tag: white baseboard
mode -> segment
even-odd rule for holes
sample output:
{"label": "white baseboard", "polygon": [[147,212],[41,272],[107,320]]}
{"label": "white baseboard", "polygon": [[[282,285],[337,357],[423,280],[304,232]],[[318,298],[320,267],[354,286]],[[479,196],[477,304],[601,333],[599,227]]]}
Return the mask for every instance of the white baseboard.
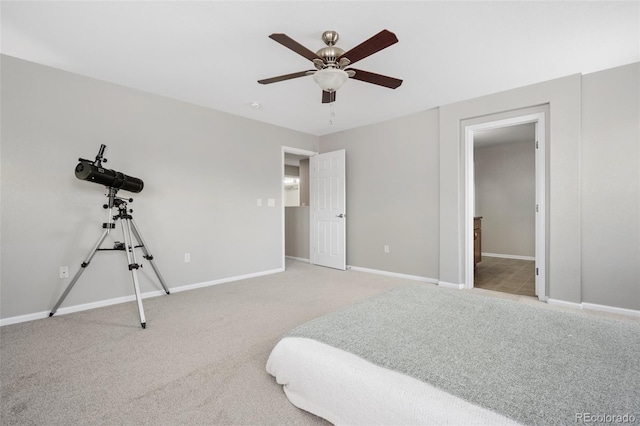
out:
{"label": "white baseboard", "polygon": [[50,310],[45,312],[41,312],[24,315],[6,318],[4,319],[0,319],[0,327],[3,326],[19,323],[31,321],[45,318],[49,316]]}
{"label": "white baseboard", "polygon": [[580,303],[564,301],[555,299],[548,298],[547,302],[548,304],[572,308],[575,309],[581,309],[605,312],[614,314],[630,316],[636,317],[640,317],[640,311],[636,310],[611,306],[596,304],[585,302]]}
{"label": "white baseboard", "polygon": [[388,276],[405,279],[430,283],[437,284],[438,280],[426,277],[405,274],[373,269],[347,265],[347,269],[351,269],[351,270],[370,273],[375,274]]}
{"label": "white baseboard", "polygon": [[553,305],[571,308],[576,309],[582,309],[582,303],[570,302],[556,299],[548,298],[547,301],[548,304]]}
{"label": "white baseboard", "polygon": [[466,288],[465,284],[456,284],[442,281],[438,281],[437,284],[442,287],[444,288],[457,289],[462,289]]}
{"label": "white baseboard", "polygon": [[483,252],[480,254],[484,257],[493,257],[502,258],[513,259],[522,260],[535,261],[535,257],[529,256],[511,255],[505,254],[487,253]]}
{"label": "white baseboard", "polygon": [[[56,311],[55,315],[62,315],[104,307],[122,303],[130,302],[135,300],[135,295],[131,295],[117,298],[102,300],[100,301],[60,308]],[[36,313],[2,319],[0,321],[0,326],[2,326],[45,318],[49,317],[51,311],[45,311]],[[153,291],[140,294],[143,299],[160,295],[165,294],[165,291]]]}
{"label": "white baseboard", "polygon": [[285,257],[290,259],[299,261],[307,263],[310,263],[310,259],[304,258],[295,257],[291,256],[285,256]]}
{"label": "white baseboard", "polygon": [[283,267],[271,270],[265,271],[226,278],[188,285],[172,288],[170,288],[171,293],[191,290],[225,283],[230,282],[268,275],[276,273],[283,272],[284,271]]}
{"label": "white baseboard", "polygon": [[640,310],[635,310],[624,308],[615,307],[604,305],[595,304],[584,302],[583,301],[582,305],[584,309],[598,311],[606,312],[616,314],[625,315],[629,316],[640,317]]}
{"label": "white baseboard", "polygon": [[[211,281],[169,288],[170,292],[174,293],[196,289],[224,283],[242,280],[276,273],[283,272],[283,268],[282,268],[220,279]],[[135,301],[135,295],[126,296],[83,304],[59,308],[55,315],[63,315],[128,302]],[[7,325],[47,318],[50,314],[50,311],[44,311],[30,314],[0,319],[0,327]],[[164,295],[166,294],[163,289],[147,292],[141,294],[142,299]]]}
{"label": "white baseboard", "polygon": [[437,280],[437,279],[419,276],[405,274],[373,269],[348,265],[347,268],[352,270],[376,274],[418,281],[431,283],[445,288],[460,289],[466,288],[464,284],[455,284]]}

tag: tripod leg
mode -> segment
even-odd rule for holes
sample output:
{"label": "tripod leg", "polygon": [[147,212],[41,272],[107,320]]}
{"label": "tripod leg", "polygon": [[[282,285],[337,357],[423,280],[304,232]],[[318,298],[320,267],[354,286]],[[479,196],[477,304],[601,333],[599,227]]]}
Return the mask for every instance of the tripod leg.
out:
{"label": "tripod leg", "polygon": [[98,249],[103,242],[109,232],[109,229],[105,229],[105,230],[82,264],[80,269],[73,278],[72,280],[49,314],[50,317],[54,315],[59,307],[87,267]]}
{"label": "tripod leg", "polygon": [[139,284],[137,274],[137,270],[139,266],[136,261],[135,252],[132,242],[132,238],[130,220],[129,218],[124,218],[121,223],[125,242],[125,250],[127,257],[129,270],[131,271],[137,303],[139,313],[140,321],[142,328],[146,328],[146,322],[140,292]]}
{"label": "tripod leg", "polygon": [[166,294],[171,294],[154,261],[153,257],[147,248],[147,244],[143,239],[141,234],[134,220],[131,218],[132,229],[135,236],[139,243],[142,250],[144,254],[145,259],[149,260],[150,263],[161,284],[165,290]]}

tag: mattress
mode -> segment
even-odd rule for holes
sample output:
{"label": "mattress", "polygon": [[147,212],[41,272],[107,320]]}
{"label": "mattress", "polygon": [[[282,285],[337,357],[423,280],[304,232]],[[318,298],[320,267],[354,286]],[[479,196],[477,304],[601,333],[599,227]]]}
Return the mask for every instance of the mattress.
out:
{"label": "mattress", "polygon": [[640,358],[636,355],[640,344],[640,325],[524,305],[520,303],[426,285],[410,285],[397,288],[294,328],[276,344],[267,362],[267,371],[274,376],[293,405],[338,424],[572,424],[596,414],[640,420]]}
{"label": "mattress", "polygon": [[276,378],[277,383],[281,384],[287,397],[293,405],[323,418],[336,425],[513,425],[519,424],[506,417],[460,399],[421,381],[400,373],[377,366],[355,355],[312,339],[296,337],[284,337],[274,348],[267,362],[267,371]]}

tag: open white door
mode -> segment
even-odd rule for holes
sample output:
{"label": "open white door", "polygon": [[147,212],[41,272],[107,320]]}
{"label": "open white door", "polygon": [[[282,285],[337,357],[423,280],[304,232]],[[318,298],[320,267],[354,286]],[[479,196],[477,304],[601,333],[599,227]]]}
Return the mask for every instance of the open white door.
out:
{"label": "open white door", "polygon": [[311,214],[310,223],[311,233],[310,262],[314,264],[344,270],[346,269],[346,211],[345,170],[345,150],[340,150],[310,157],[310,194]]}

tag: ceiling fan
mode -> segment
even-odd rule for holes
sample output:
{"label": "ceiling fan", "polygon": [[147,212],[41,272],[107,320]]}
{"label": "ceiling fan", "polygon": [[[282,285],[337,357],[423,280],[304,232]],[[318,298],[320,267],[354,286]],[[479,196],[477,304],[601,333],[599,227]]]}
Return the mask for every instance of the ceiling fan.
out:
{"label": "ceiling fan", "polygon": [[348,67],[356,62],[399,42],[395,34],[385,29],[353,48],[347,51],[335,46],[339,38],[337,31],[325,31],[322,35],[322,39],[326,45],[315,53],[300,44],[285,34],[279,33],[270,34],[270,38],[313,62],[317,70],[307,70],[257,81],[261,84],[269,84],[286,80],[312,75],[315,81],[323,90],[322,103],[330,103],[336,101],[336,92],[348,78],[362,81],[393,89],[397,88],[402,84],[402,80],[370,72]]}

